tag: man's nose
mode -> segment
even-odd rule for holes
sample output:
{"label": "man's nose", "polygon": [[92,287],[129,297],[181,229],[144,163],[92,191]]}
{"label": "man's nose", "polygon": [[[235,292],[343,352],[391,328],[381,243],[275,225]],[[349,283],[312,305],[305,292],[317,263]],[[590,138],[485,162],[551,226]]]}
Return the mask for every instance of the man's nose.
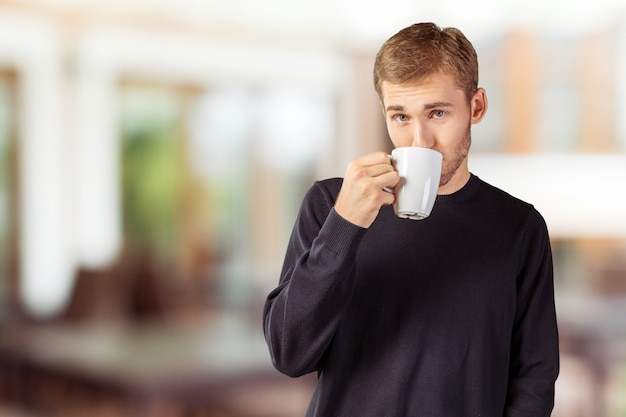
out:
{"label": "man's nose", "polygon": [[428,128],[424,125],[420,123],[415,123],[413,131],[413,137],[412,146],[416,147],[431,148],[434,146],[434,139],[431,133]]}

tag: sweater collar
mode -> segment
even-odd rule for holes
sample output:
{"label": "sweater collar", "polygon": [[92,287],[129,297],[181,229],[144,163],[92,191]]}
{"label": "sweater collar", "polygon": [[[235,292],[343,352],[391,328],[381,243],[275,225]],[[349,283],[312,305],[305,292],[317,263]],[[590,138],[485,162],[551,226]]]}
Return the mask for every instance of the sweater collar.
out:
{"label": "sweater collar", "polygon": [[470,173],[470,177],[468,181],[462,188],[455,192],[451,194],[445,195],[437,195],[436,203],[456,203],[466,201],[470,199],[475,193],[479,185],[480,181],[478,177]]}

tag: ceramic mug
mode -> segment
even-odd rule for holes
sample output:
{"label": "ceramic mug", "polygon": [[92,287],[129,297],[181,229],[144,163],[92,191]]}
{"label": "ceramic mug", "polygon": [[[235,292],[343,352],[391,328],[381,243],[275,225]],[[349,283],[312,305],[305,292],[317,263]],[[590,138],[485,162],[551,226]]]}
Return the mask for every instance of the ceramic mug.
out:
{"label": "ceramic mug", "polygon": [[442,162],[442,154],[435,150],[419,147],[400,147],[393,150],[390,157],[393,165],[400,175],[400,179],[393,191],[395,195],[394,210],[398,217],[419,220],[426,218],[430,215],[435,202],[440,181]]}

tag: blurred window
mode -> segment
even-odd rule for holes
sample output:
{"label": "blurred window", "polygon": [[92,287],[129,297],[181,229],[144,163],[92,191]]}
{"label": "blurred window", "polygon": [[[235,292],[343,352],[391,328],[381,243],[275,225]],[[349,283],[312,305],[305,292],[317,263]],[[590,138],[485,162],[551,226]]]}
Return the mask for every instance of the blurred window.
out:
{"label": "blurred window", "polygon": [[542,86],[539,95],[539,105],[537,106],[539,130],[539,142],[540,150],[551,151],[573,151],[578,144],[580,136],[579,126],[577,122],[579,115],[580,96],[575,84],[565,81],[554,79]]}
{"label": "blurred window", "polygon": [[500,152],[506,150],[507,143],[506,136],[506,110],[505,105],[506,91],[503,56],[502,51],[503,47],[502,38],[495,37],[475,45],[479,58],[479,87],[485,88],[489,106],[485,118],[478,124],[472,126],[472,150],[478,152]]}
{"label": "blurred window", "polygon": [[7,212],[6,208],[8,200],[6,183],[7,165],[7,152],[6,152],[9,133],[9,99],[8,86],[6,80],[0,74],[0,299],[4,299],[6,290],[6,257],[7,235]]}
{"label": "blurred window", "polygon": [[248,301],[256,287],[275,283],[289,235],[303,196],[313,180],[313,171],[320,158],[326,157],[333,132],[333,107],[331,98],[304,86],[277,86],[221,85],[206,89],[163,84],[129,83],[121,85],[120,96],[122,140],[121,157],[124,230],[126,245],[148,251],[153,256],[174,266],[177,273],[168,279],[184,279],[190,275],[209,282],[220,302],[240,305]]}
{"label": "blurred window", "polygon": [[290,232],[303,196],[313,180],[315,168],[321,158],[327,158],[333,131],[333,102],[325,95],[301,85],[265,85],[261,86],[223,85],[205,92],[194,102],[187,120],[190,141],[189,158],[194,174],[200,177],[207,193],[207,209],[211,214],[210,230],[221,255],[221,276],[227,283],[225,297],[236,302],[247,289],[276,279]]}
{"label": "blurred window", "polygon": [[536,107],[536,115],[538,123],[539,145],[540,150],[551,151],[573,151],[580,143],[581,136],[579,118],[580,120],[580,86],[576,77],[578,40],[558,39],[545,38],[539,42],[541,49],[540,55],[541,75],[539,88],[538,103]]}
{"label": "blurred window", "polygon": [[160,255],[170,254],[176,246],[176,226],[181,199],[183,168],[181,149],[183,140],[179,124],[182,102],[175,90],[156,86],[130,86],[122,87],[121,96],[121,104],[122,152],[121,152],[123,216],[125,243],[133,247],[140,247]]}
{"label": "blurred window", "polygon": [[0,70],[0,303],[9,297],[10,281],[16,277],[11,277],[11,261],[14,257],[15,245],[15,206],[16,202],[15,187],[16,182],[14,165],[15,161],[15,142],[14,138],[15,108],[15,92],[16,84],[13,72]]}

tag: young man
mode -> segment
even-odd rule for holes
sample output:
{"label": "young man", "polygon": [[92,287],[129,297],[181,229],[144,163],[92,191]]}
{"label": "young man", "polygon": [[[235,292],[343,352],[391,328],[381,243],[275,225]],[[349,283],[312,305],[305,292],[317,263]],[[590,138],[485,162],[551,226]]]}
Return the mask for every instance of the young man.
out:
{"label": "young man", "polygon": [[400,181],[384,151],[360,157],[348,165],[344,178],[316,182],[305,197],[289,243],[278,287],[268,295],[264,311],[264,330],[274,365],[282,372],[293,377],[316,371],[319,379],[306,416],[313,417],[545,417],[551,414],[559,365],[551,251],[545,221],[533,207],[480,180],[468,170],[471,125],[480,121],[488,108],[485,91],[478,87],[478,64],[474,48],[459,30],[426,23],[407,27],[385,42],[377,55],[373,79],[382,104],[388,131],[394,146],[429,147],[443,153],[442,176],[434,208],[429,218],[418,221],[396,218],[392,206],[394,195],[386,191]]}

